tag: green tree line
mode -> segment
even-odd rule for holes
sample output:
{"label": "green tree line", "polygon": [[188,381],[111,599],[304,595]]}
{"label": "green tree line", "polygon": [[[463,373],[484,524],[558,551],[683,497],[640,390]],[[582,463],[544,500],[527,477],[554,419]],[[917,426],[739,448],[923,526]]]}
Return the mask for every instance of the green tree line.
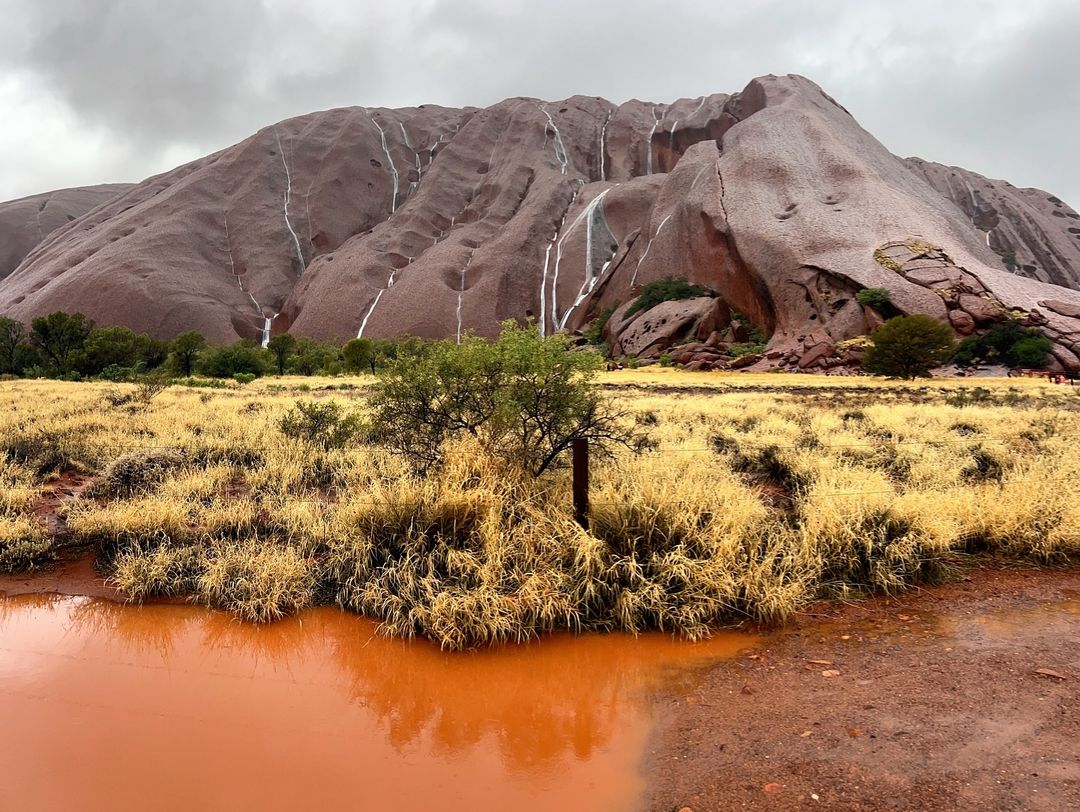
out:
{"label": "green tree line", "polygon": [[400,358],[423,355],[429,342],[413,337],[394,339],[353,339],[341,345],[285,334],[273,336],[265,349],[249,339],[215,346],[197,331],[186,332],[167,342],[118,326],[99,327],[83,314],[58,311],[32,320],[29,326],[8,317],[0,317],[0,375],[31,378],[132,380],[148,375],[250,379],[266,375],[329,375],[374,372]]}

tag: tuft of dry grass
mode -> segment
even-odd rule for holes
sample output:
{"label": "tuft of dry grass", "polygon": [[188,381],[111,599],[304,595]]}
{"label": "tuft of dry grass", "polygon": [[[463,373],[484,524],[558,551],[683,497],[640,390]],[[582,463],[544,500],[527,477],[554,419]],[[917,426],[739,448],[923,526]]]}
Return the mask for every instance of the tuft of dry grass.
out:
{"label": "tuft of dry grass", "polygon": [[53,543],[40,524],[34,519],[23,516],[14,517],[0,516],[0,573],[31,572],[44,568],[53,560]]}
{"label": "tuft of dry grass", "polygon": [[227,610],[246,620],[264,623],[278,620],[311,604],[315,582],[313,567],[294,547],[265,544],[254,538],[248,541],[215,545],[206,552],[205,563],[195,582],[195,593],[198,599],[211,607]]}

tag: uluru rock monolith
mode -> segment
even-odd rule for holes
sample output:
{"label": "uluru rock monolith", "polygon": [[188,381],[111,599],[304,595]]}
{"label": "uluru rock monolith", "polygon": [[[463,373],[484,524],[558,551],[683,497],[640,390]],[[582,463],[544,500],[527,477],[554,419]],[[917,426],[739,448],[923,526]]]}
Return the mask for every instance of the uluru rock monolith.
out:
{"label": "uluru rock monolith", "polygon": [[[0,312],[23,319],[56,309],[84,312],[100,323],[120,323],[164,338],[194,328],[216,341],[266,338],[282,330],[336,341],[356,337],[493,335],[504,318],[535,319],[545,333],[582,328],[602,310],[630,302],[643,284],[670,276],[687,278],[724,303],[708,312],[735,312],[769,339],[758,365],[810,369],[830,366],[841,356],[843,342],[870,331],[883,317],[855,301],[863,287],[885,288],[896,313],[928,313],[962,332],[984,329],[990,309],[1041,329],[1056,343],[1053,363],[1069,367],[1080,346],[1076,264],[1057,234],[1040,238],[1014,189],[976,191],[971,212],[931,165],[894,157],[817,85],[797,75],[755,79],[743,91],[659,104],[578,96],[558,102],[516,97],[486,108],[345,108],[302,116],[269,127],[237,145],[144,182],[55,232],[0,284]],[[1068,234],[1074,212],[1045,194],[1046,216]],[[700,342],[704,319],[679,316]],[[660,351],[655,340],[627,335],[627,344]]]}

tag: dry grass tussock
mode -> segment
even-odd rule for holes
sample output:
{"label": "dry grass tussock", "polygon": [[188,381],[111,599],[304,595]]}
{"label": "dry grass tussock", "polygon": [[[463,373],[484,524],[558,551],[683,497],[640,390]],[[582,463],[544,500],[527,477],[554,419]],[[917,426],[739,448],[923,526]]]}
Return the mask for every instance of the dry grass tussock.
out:
{"label": "dry grass tussock", "polygon": [[[1080,561],[1080,393],[1033,382],[991,386],[958,402],[948,385],[893,387],[859,378],[855,391],[829,379],[829,391],[794,395],[780,376],[759,376],[771,390],[725,391],[715,375],[694,376],[701,391],[651,393],[635,387],[671,377],[637,370],[633,388],[613,394],[649,434],[655,449],[594,466],[590,532],[573,524],[568,476],[559,470],[534,481],[500,468],[468,442],[452,449],[442,470],[418,479],[399,458],[363,445],[328,450],[282,437],[276,423],[295,404],[296,392],[171,388],[136,413],[109,408],[96,385],[18,381],[0,389],[0,569],[40,566],[51,542],[30,512],[45,477],[71,468],[97,473],[94,489],[65,508],[66,524],[77,541],[98,544],[101,565],[131,598],[185,595],[253,621],[271,621],[315,602],[329,602],[382,620],[384,633],[406,637],[423,634],[452,649],[532,637],[555,629],[664,629],[698,637],[717,625],[749,619],[779,623],[808,602],[824,596],[895,590],[941,578],[976,553],[1056,565]],[[308,394],[334,398],[348,410],[364,411],[365,389]]]}

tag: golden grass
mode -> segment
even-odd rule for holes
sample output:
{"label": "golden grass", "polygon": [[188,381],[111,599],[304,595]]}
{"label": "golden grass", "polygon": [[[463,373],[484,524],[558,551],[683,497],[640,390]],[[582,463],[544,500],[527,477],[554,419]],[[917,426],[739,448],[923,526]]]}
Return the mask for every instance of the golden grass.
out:
{"label": "golden grass", "polygon": [[378,449],[359,446],[326,453],[283,438],[275,424],[299,397],[331,397],[362,411],[370,378],[271,380],[221,390],[174,387],[139,409],[109,406],[105,386],[31,381],[4,383],[0,393],[0,552],[19,567],[47,537],[29,513],[42,481],[56,471],[78,467],[120,484],[68,505],[64,516],[75,540],[96,544],[116,584],[135,600],[152,595],[186,595],[257,621],[270,621],[319,600],[382,619],[385,634],[430,636],[449,649],[530,637],[556,629],[667,629],[697,637],[720,624],[749,619],[777,623],[819,596],[895,590],[940,578],[971,555],[990,554],[1051,564],[1080,560],[1080,390],[1025,379],[900,383],[877,379],[699,373],[651,368],[605,374],[613,396],[647,430],[656,449],[640,455],[626,453],[593,468],[591,531],[573,524],[565,471],[531,482],[499,468],[468,443],[454,449],[439,474],[417,479],[402,461]]}

